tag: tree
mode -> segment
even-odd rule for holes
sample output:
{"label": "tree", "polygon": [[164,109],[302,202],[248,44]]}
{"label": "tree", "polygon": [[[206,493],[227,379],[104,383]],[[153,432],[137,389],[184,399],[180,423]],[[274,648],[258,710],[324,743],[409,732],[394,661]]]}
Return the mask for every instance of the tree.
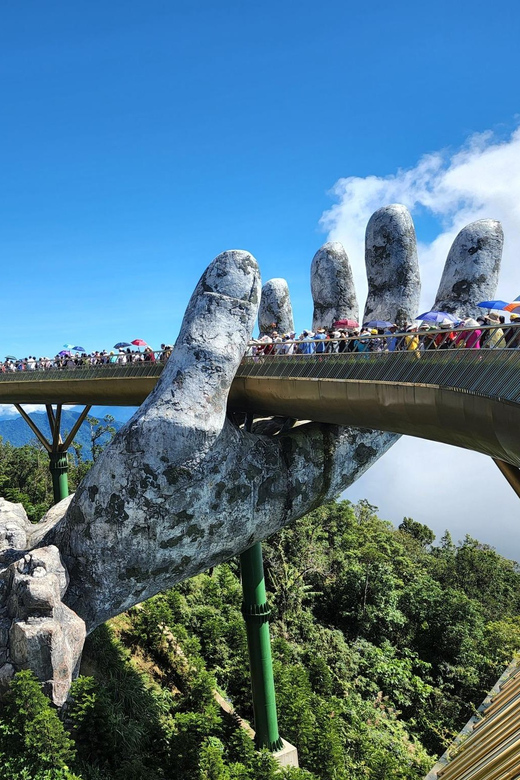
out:
{"label": "tree", "polygon": [[399,530],[400,530],[416,539],[423,547],[427,547],[432,544],[435,539],[435,535],[429,527],[414,520],[408,517],[404,517],[402,522],[399,526]]}
{"label": "tree", "polygon": [[111,414],[106,414],[103,418],[102,422],[98,419],[92,416],[87,416],[86,420],[90,426],[90,432],[92,455],[93,462],[95,462],[105,447],[111,440],[116,432],[116,428],[112,425],[115,419]]}
{"label": "tree", "polygon": [[[40,684],[30,670],[17,672],[4,699],[0,722],[0,780],[11,780],[24,770],[36,775],[43,770],[68,770],[68,764],[73,761],[75,754],[74,746],[56,712],[43,692]],[[60,777],[75,777],[67,772]]]}

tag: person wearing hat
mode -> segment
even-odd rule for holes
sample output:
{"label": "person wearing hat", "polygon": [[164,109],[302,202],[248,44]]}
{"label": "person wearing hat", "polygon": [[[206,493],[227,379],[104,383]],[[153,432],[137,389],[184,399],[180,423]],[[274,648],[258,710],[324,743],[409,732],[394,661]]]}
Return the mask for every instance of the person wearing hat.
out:
{"label": "person wearing hat", "polygon": [[480,339],[483,331],[479,328],[479,324],[474,318],[467,318],[463,324],[469,328],[466,330],[459,332],[454,342],[454,346],[459,347],[463,347],[471,349],[481,349]]}
{"label": "person wearing hat", "polygon": [[516,348],[519,346],[520,332],[520,315],[514,314],[510,314],[510,327],[504,329],[504,336],[505,344],[506,348]]}
{"label": "person wearing hat", "polygon": [[326,352],[326,348],[325,341],[327,337],[325,328],[322,327],[317,329],[316,333],[314,334],[315,346],[315,352],[321,354]]}
{"label": "person wearing hat", "polygon": [[312,331],[305,329],[300,336],[301,340],[299,352],[302,354],[307,355],[314,354],[316,347],[314,339],[314,335]]}
{"label": "person wearing hat", "polygon": [[406,330],[410,334],[405,337],[405,344],[406,350],[411,351],[415,351],[416,356],[420,358],[419,346],[420,342],[418,334],[418,329],[415,327],[411,327]]}
{"label": "person wearing hat", "polygon": [[481,346],[488,349],[500,348],[504,348],[505,346],[504,332],[500,326],[500,321],[498,317],[492,313],[484,317],[484,326],[494,326],[493,328],[487,327],[483,332],[481,340]]}
{"label": "person wearing hat", "polygon": [[371,335],[368,329],[365,328],[360,331],[358,340],[357,338],[354,343],[355,351],[361,353],[368,352],[370,348],[370,338],[367,338]]}

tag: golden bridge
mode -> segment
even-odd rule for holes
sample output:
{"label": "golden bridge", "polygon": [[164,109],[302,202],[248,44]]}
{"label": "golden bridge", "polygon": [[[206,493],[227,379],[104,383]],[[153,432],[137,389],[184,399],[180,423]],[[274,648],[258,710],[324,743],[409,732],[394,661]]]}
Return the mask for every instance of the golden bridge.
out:
{"label": "golden bridge", "polygon": [[[262,416],[282,416],[331,424],[371,428],[438,441],[483,453],[495,460],[516,491],[520,493],[520,350],[508,348],[480,349],[457,349],[453,348],[393,351],[298,354],[264,354],[245,357],[241,362],[229,395],[229,411],[253,413]],[[43,442],[49,450],[65,452],[92,405],[139,406],[154,387],[163,369],[161,362],[140,362],[125,364],[82,365],[74,368],[53,368],[43,371],[15,371],[0,374],[0,403],[14,403],[41,441],[42,436],[23,409],[22,404],[46,404],[54,442]],[[63,404],[85,405],[85,410],[64,443],[59,438],[59,418]]]}

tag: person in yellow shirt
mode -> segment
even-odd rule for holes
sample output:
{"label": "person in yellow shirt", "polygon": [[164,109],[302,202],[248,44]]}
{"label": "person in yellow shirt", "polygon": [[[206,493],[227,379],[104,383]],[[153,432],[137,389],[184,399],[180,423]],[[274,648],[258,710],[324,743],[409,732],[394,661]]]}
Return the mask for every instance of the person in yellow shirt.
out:
{"label": "person in yellow shirt", "polygon": [[409,334],[405,338],[405,345],[407,350],[412,351],[417,351],[417,355],[419,356],[419,335],[417,329],[413,327],[409,329]]}
{"label": "person in yellow shirt", "polygon": [[500,322],[498,318],[492,315],[489,315],[483,318],[485,325],[495,325],[496,327],[487,331],[487,335],[483,347],[491,349],[499,348],[497,349],[505,348],[506,342],[503,330],[499,326]]}

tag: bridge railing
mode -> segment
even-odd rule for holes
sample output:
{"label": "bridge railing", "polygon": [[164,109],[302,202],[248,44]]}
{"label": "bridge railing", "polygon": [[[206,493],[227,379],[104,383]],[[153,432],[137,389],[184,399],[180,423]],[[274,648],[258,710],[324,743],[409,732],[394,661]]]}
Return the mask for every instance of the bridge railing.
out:
{"label": "bridge railing", "polygon": [[[375,332],[345,336],[341,338],[260,340],[251,341],[237,373],[239,377],[262,377],[334,379],[432,384],[497,397],[516,402],[520,400],[520,323],[511,325],[427,329],[414,329],[405,333]],[[168,353],[157,351],[146,356],[124,353],[120,355],[96,357],[85,355],[38,361],[31,369],[25,361],[9,361],[0,364],[0,381],[68,380],[75,379],[158,377],[162,372]]]}
{"label": "bridge railing", "polygon": [[76,373],[83,379],[98,377],[102,375],[122,377],[143,377],[158,376],[161,372],[167,359],[161,351],[153,353],[153,360],[117,360],[112,361],[95,358],[87,355],[69,359],[40,359],[33,362],[25,360],[7,361],[0,364],[0,381],[12,381],[39,379],[63,379],[70,378],[71,374]]}
{"label": "bridge railing", "polygon": [[[361,341],[361,337],[351,337],[339,341],[338,352],[334,351],[337,342],[322,341],[313,343],[313,351],[307,353],[274,351],[280,342],[274,342],[274,350],[264,353],[261,341],[259,352],[256,343],[250,344],[250,353],[243,361],[236,376],[247,377],[370,381],[434,385],[520,403],[520,350],[516,345],[520,336],[520,327],[515,325],[504,328],[458,328],[447,332],[443,329],[408,332],[404,334],[380,334],[363,337],[365,349],[356,352],[356,342]],[[475,340],[484,329],[493,334],[493,339],[487,348]],[[438,335],[442,337],[434,347],[430,345]],[[296,342],[308,348],[309,340]],[[511,335],[504,331],[511,327]]]}
{"label": "bridge railing", "polygon": [[379,329],[362,329],[360,333],[344,335],[339,338],[332,338],[324,333],[311,335],[304,338],[291,338],[287,336],[273,338],[264,336],[249,343],[247,356],[255,356],[350,352],[354,353],[408,351],[431,351],[462,348],[487,349],[520,348],[520,322],[506,325],[498,325],[471,327],[466,326],[433,328],[424,326],[411,328],[404,332]]}

